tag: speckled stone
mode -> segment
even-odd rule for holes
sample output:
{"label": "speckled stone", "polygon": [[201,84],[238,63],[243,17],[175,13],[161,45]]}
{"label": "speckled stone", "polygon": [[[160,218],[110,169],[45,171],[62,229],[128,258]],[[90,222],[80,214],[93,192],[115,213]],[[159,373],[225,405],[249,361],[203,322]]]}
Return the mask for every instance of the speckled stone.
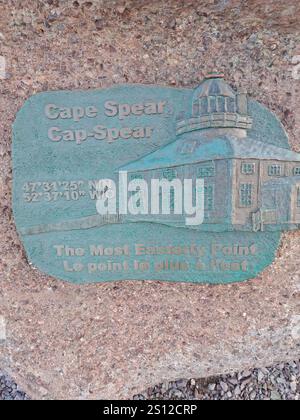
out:
{"label": "speckled stone", "polygon": [[273,0],[247,2],[235,1],[144,1],[111,1],[108,5],[102,1],[67,1],[50,0],[43,2],[0,1],[0,53],[7,61],[5,77],[0,79],[0,151],[1,161],[0,184],[1,201],[0,206],[0,311],[6,331],[1,331],[0,350],[0,367],[15,379],[20,387],[32,397],[45,399],[124,398],[137,394],[153,384],[185,377],[201,377],[273,364],[277,361],[300,359],[300,264],[300,232],[284,234],[276,260],[260,277],[241,284],[213,286],[177,283],[173,284],[140,281],[78,286],[68,284],[42,274],[28,264],[13,222],[11,207],[11,127],[17,111],[28,97],[39,91],[63,89],[85,89],[111,86],[115,83],[152,83],[170,86],[193,87],[214,67],[226,74],[226,78],[232,85],[242,87],[277,114],[287,130],[293,150],[300,152],[299,60],[299,1],[288,0],[281,4]]}

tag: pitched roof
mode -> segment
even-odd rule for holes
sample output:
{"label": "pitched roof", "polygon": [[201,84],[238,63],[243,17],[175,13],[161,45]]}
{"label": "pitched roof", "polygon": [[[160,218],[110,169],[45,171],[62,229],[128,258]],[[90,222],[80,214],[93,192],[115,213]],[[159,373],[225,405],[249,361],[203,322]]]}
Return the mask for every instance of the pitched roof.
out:
{"label": "pitched roof", "polygon": [[176,140],[157,150],[135,161],[130,162],[118,169],[129,172],[136,171],[142,171],[193,164],[200,162],[215,160],[239,158],[244,159],[276,160],[281,161],[293,161],[300,162],[300,154],[287,149],[255,140],[249,137],[239,138],[229,135],[217,136],[209,139],[205,133],[194,132],[188,133],[181,136]]}

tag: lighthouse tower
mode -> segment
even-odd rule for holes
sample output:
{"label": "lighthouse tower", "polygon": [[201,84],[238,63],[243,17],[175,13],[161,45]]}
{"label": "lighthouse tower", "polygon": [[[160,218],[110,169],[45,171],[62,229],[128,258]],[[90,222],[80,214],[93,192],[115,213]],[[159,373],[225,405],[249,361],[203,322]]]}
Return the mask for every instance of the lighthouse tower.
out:
{"label": "lighthouse tower", "polygon": [[246,92],[235,92],[224,80],[223,75],[215,73],[210,73],[204,80],[195,90],[193,95],[190,118],[177,122],[177,135],[196,130],[215,128],[235,128],[247,130],[251,128],[252,124],[252,119],[248,114],[248,101]]}

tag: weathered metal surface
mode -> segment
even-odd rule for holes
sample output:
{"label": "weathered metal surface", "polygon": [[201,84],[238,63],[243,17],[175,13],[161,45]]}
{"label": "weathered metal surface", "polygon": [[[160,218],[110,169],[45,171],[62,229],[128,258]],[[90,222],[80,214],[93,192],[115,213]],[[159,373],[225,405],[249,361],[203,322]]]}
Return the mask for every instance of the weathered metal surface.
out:
{"label": "weathered metal surface", "polygon": [[[126,279],[153,279],[171,281],[222,283],[245,280],[254,277],[272,262],[279,243],[281,230],[298,229],[300,222],[300,154],[290,151],[286,133],[275,116],[244,93],[237,93],[217,75],[212,75],[194,90],[137,85],[119,86],[104,90],[81,92],[46,92],[29,99],[19,113],[14,126],[13,162],[14,170],[14,212],[16,224],[29,258],[40,269],[59,278],[75,282],[93,282]],[[204,223],[188,226],[184,214],[151,214],[124,214],[118,209],[115,215],[97,215],[97,200],[105,191],[99,191],[97,180],[109,179],[118,184],[122,172],[127,172],[128,180],[141,179],[150,183],[152,179],[204,180]]]}

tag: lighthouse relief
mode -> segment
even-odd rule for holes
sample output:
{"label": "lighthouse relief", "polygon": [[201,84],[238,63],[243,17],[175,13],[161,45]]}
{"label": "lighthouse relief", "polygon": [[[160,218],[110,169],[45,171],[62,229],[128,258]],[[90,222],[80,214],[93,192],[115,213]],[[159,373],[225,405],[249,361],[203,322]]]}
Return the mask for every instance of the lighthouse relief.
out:
{"label": "lighthouse relief", "polygon": [[[36,267],[63,280],[79,283],[103,282],[117,280],[154,280],[205,283],[227,283],[246,280],[255,277],[274,260],[282,232],[300,228],[300,154],[291,150],[285,130],[276,116],[260,104],[241,87],[231,86],[222,74],[214,72],[207,75],[195,88],[185,89],[140,85],[115,86],[109,89],[81,92],[44,92],[29,99],[19,112],[14,125],[13,163],[14,177],[13,207],[17,228],[29,259]],[[90,253],[94,249],[127,249],[119,253]],[[142,253],[136,251],[142,248],[162,251]]]}

